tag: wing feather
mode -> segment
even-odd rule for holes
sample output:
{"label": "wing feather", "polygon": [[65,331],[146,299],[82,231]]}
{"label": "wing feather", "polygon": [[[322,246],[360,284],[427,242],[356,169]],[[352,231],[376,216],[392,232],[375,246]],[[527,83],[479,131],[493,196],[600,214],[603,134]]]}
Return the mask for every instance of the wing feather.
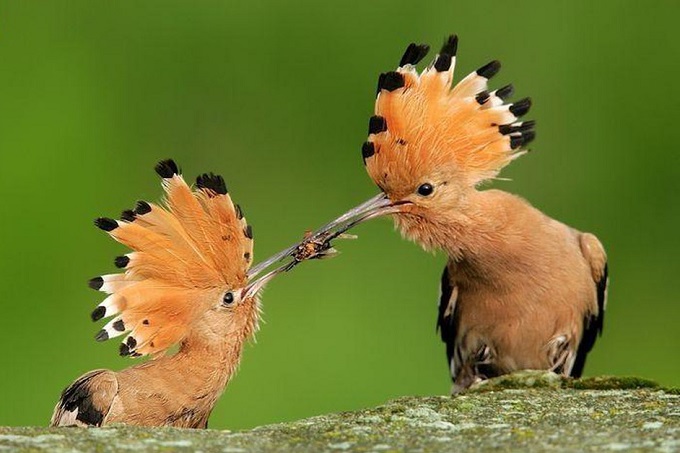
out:
{"label": "wing feather", "polygon": [[597,302],[596,307],[596,311],[591,311],[585,314],[583,320],[583,333],[577,349],[576,357],[570,373],[571,376],[577,378],[582,375],[588,353],[591,351],[597,339],[603,332],[605,314],[607,299],[607,291],[609,280],[609,274],[606,254],[602,245],[594,235],[587,233],[581,234],[581,250],[591,269]]}

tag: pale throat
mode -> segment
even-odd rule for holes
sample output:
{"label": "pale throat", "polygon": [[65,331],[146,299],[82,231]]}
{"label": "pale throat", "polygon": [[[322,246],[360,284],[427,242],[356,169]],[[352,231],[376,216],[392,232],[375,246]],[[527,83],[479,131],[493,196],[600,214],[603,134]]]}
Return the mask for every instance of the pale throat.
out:
{"label": "pale throat", "polygon": [[445,252],[455,261],[467,261],[471,263],[483,261],[483,256],[496,246],[499,234],[498,227],[493,219],[494,213],[489,212],[484,201],[483,192],[474,191],[454,206],[447,207],[439,210],[431,209],[416,211],[412,214],[400,214],[394,215],[395,224],[400,230],[404,237],[415,242],[428,251],[440,250]]}
{"label": "pale throat", "polygon": [[258,324],[258,317],[255,311],[232,321],[226,328],[215,328],[209,323],[204,323],[193,328],[182,343],[178,352],[173,356],[168,358],[176,367],[181,368],[185,365],[195,374],[204,374],[206,378],[206,385],[212,385],[221,389],[236,371],[240,362],[245,342],[253,336]]}

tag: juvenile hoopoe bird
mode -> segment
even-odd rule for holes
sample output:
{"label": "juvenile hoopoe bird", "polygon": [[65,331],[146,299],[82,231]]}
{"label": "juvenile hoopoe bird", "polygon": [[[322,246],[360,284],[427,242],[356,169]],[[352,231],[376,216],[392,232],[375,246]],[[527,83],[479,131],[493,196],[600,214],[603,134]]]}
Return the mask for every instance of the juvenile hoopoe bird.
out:
{"label": "juvenile hoopoe bird", "polygon": [[551,370],[569,376],[580,377],[587,356],[603,326],[607,284],[607,259],[603,246],[594,235],[578,231],[543,214],[520,197],[498,190],[478,190],[483,183],[495,178],[504,166],[526,153],[525,147],[534,137],[534,122],[521,120],[532,104],[529,98],[508,104],[504,102],[514,92],[511,84],[490,92],[486,83],[501,69],[498,60],[488,63],[451,88],[458,42],[456,35],[449,36],[432,63],[420,74],[414,67],[428,53],[428,45],[409,44],[396,71],[380,74],[374,115],[369,120],[369,136],[362,149],[365,168],[382,193],[328,225],[343,230],[372,217],[391,214],[402,234],[428,250],[442,249],[450,256],[441,278],[441,294],[437,322],[446,351],[455,393],[481,380],[523,369]]}
{"label": "juvenile hoopoe bird", "polygon": [[[120,347],[120,355],[134,357],[151,356],[151,360],[118,372],[102,369],[86,373],[65,389],[51,419],[50,426],[101,426],[114,423],[136,425],[205,428],[215,403],[238,366],[244,342],[257,331],[260,312],[259,290],[273,277],[306,259],[322,257],[333,250],[328,242],[320,243],[297,260],[270,271],[261,277],[248,271],[253,258],[253,234],[239,206],[232,203],[223,178],[210,173],[199,176],[193,189],[187,185],[174,162],[168,159],[156,165],[156,171],[162,178],[166,197],[163,205],[139,201],[134,210],[124,211],[121,220],[100,217],[94,223],[117,241],[132,249],[132,253],[116,258],[115,266],[125,269],[124,273],[96,277],[89,282],[90,287],[110,295],[91,313],[93,321],[114,316],[96,336],[98,342],[125,335]],[[172,355],[166,353],[176,343],[180,349]]]}

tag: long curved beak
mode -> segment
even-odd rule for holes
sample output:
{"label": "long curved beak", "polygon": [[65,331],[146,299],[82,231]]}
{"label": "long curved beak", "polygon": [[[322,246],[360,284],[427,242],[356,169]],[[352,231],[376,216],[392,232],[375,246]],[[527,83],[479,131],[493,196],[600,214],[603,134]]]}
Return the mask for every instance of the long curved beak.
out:
{"label": "long curved beak", "polygon": [[268,272],[259,278],[251,279],[250,283],[244,288],[242,295],[242,299],[255,296],[265,285],[275,277],[280,274],[288,271],[297,265],[294,261],[285,263],[274,269]]}
{"label": "long curved beak", "polygon": [[287,262],[251,283],[249,287],[257,288],[253,294],[272,278],[280,273],[288,271],[303,261],[330,256],[334,250],[331,245],[331,241],[342,236],[344,232],[367,220],[377,217],[398,212],[403,202],[393,202],[382,192],[365,202],[351,209],[307,236],[303,240],[272,256],[250,269],[248,273],[249,279],[253,279],[276,263],[287,260]]}
{"label": "long curved beak", "polygon": [[398,206],[403,203],[394,203],[382,192],[365,202],[348,211],[319,229],[315,234],[322,235],[328,233],[334,229],[338,235],[369,219],[396,212],[398,211]]}

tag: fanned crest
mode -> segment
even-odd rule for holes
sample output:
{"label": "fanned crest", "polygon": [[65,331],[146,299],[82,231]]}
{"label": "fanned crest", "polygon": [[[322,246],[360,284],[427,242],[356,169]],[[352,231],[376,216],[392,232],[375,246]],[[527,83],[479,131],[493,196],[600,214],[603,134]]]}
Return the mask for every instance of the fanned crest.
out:
{"label": "fanned crest", "polygon": [[252,261],[252,231],[245,219],[239,206],[233,204],[222,177],[211,173],[199,176],[193,190],[183,179],[174,160],[165,160],[156,165],[156,171],[163,179],[165,198],[160,205],[139,200],[134,210],[124,211],[120,220],[97,218],[95,224],[117,241],[133,250],[115,259],[116,266],[125,269],[123,273],[106,275],[92,279],[89,287],[110,294],[92,313],[93,321],[114,316],[96,336],[99,341],[127,334],[121,345],[121,355],[135,357],[162,353],[174,344],[182,341],[194,322],[230,290],[245,287],[247,280],[247,271]]}
{"label": "fanned crest", "polygon": [[535,137],[534,121],[518,121],[529,110],[531,103],[529,97],[508,105],[504,102],[514,92],[511,84],[490,92],[486,83],[500,70],[500,62],[493,61],[467,76],[452,88],[452,84],[458,44],[457,36],[453,35],[446,40],[432,63],[419,74],[414,65],[424,58],[430,48],[426,45],[411,44],[406,50],[396,71],[380,74],[375,112],[369,123],[369,140],[363,145],[362,152],[370,177],[383,189],[390,186],[390,178],[416,180],[421,175],[429,174],[438,169],[456,174],[462,183],[474,186],[497,175],[503,167],[526,152],[523,147]]}

